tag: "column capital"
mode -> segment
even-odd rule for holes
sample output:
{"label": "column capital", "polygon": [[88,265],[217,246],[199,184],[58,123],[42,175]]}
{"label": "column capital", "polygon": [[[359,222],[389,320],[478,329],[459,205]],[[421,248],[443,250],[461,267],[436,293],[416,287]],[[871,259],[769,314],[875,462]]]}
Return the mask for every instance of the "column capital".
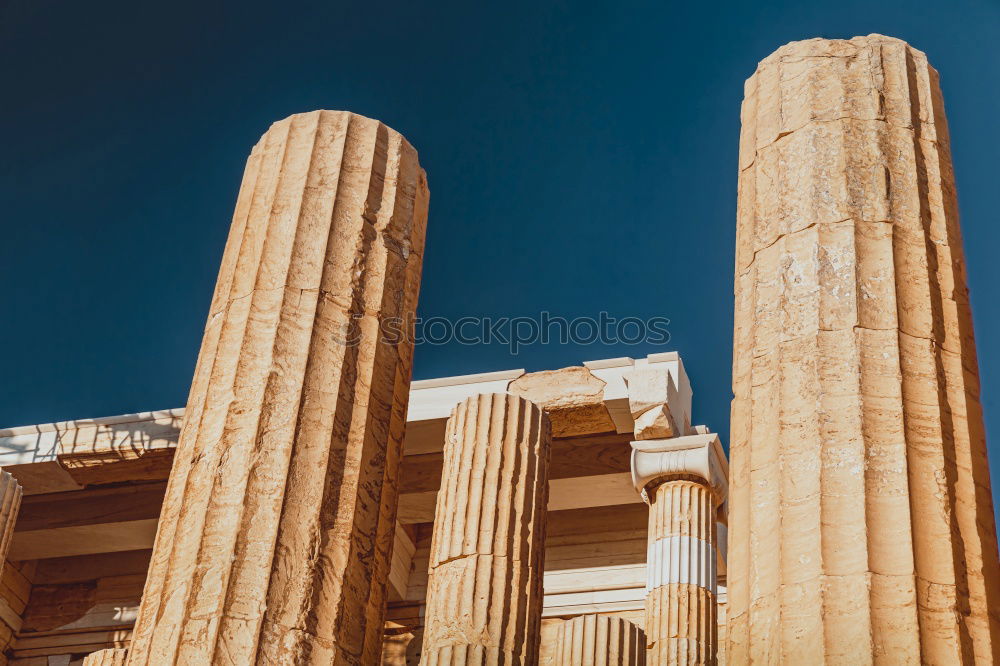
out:
{"label": "column capital", "polygon": [[728,464],[717,433],[706,433],[674,438],[632,442],[631,467],[632,481],[637,491],[645,497],[645,488],[651,482],[668,477],[679,477],[694,476],[703,480],[712,490],[715,495],[717,505],[726,501],[728,489]]}

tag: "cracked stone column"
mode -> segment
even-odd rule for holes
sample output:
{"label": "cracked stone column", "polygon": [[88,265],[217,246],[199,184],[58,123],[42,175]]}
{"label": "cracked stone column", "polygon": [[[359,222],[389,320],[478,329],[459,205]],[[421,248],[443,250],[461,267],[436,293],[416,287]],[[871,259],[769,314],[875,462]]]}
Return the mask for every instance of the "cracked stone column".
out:
{"label": "cracked stone column", "polygon": [[812,40],[788,44],[764,60],[747,83],[742,112],[736,271],[728,597],[728,657],[732,663],[990,663],[999,650],[1000,575],[974,342],[948,135],[938,77],[924,54],[895,39],[874,35],[846,40]]}
{"label": "cracked stone column", "polygon": [[566,621],[559,627],[558,650],[554,663],[555,666],[644,666],[646,662],[646,641],[644,633],[639,627],[623,618],[605,615],[590,614],[578,616]]}
{"label": "cracked stone column", "polygon": [[273,125],[250,152],[199,356],[129,656],[129,664],[289,663],[370,664],[378,662],[382,642],[385,594],[395,523],[398,469],[411,375],[412,341],[397,319],[412,316],[417,301],[428,201],[426,182],[415,151],[399,133],[374,120],[345,112],[320,111],[292,116]]}
{"label": "cracked stone column", "polygon": [[471,397],[456,406],[447,422],[441,489],[438,493],[430,556],[429,575],[421,664],[425,666],[498,663],[531,665],[537,663],[539,649],[551,427],[548,417],[537,404],[511,394],[485,394]]}
{"label": "cracked stone column", "polygon": [[728,469],[718,436],[710,433],[667,439],[632,442],[632,476],[634,485],[650,506],[647,557],[647,585],[645,627],[648,663],[654,666],[685,664],[716,664],[718,623],[716,602],[717,578],[716,518],[719,506],[726,500]]}

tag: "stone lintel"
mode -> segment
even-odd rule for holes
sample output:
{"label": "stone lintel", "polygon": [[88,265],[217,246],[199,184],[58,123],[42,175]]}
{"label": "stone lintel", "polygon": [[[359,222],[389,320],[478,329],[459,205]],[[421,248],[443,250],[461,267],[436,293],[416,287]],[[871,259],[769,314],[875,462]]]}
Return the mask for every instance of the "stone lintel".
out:
{"label": "stone lintel", "polygon": [[[636,434],[635,440],[658,439],[665,421],[670,423],[671,436],[694,434],[698,429],[689,427],[692,391],[679,354],[667,351],[635,359],[627,357],[586,361],[581,366],[529,374],[520,369],[414,381],[411,387],[405,437],[406,455],[441,452],[445,422],[454,406],[471,395],[498,392],[517,393],[543,406],[553,422],[554,437],[579,437],[605,433]],[[15,475],[27,495],[79,489],[86,485],[161,480],[167,478],[180,431],[184,408],[0,429],[0,465]]]}
{"label": "stone lintel", "polygon": [[510,383],[506,392],[527,399],[543,408],[550,418],[553,436],[568,437],[596,433],[616,431],[616,424],[605,402],[606,382],[583,366],[574,366],[555,370],[540,371],[523,375]]}

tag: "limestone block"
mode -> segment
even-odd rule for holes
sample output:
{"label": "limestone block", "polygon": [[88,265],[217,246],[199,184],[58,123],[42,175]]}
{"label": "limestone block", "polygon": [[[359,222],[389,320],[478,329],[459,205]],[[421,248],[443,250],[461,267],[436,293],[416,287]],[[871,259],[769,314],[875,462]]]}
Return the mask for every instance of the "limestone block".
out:
{"label": "limestone block", "polygon": [[628,389],[629,406],[635,423],[634,432],[635,439],[639,440],[668,438],[684,434],[685,423],[679,422],[671,410],[671,406],[679,401],[679,392],[667,368],[656,365],[636,366],[624,376]]}
{"label": "limestone block", "polygon": [[110,648],[91,653],[84,658],[83,662],[83,666],[125,666],[127,657],[127,650],[122,648]]}
{"label": "limestone block", "polygon": [[559,627],[558,652],[554,663],[558,666],[642,666],[646,664],[646,642],[645,635],[639,627],[623,618],[605,615],[590,614],[578,616],[564,622]]}
{"label": "limestone block", "polygon": [[431,549],[421,664],[536,664],[538,659],[543,592],[542,585],[551,429],[547,415],[539,406],[512,394],[485,394],[468,398],[457,406],[448,420],[441,489],[438,495]]}
{"label": "limestone block", "polygon": [[745,85],[739,165],[729,532],[727,657],[731,663],[991,663],[1000,645],[1000,578],[974,343],[947,127],[937,75],[924,54],[893,38],[872,35],[848,40],[812,40],[785,45],[763,61]]}
{"label": "limestone block", "polygon": [[605,382],[585,367],[580,366],[525,374],[511,382],[508,387],[508,392],[519,395],[544,408],[550,417],[553,437],[565,437],[616,431],[615,424],[604,402]]}
{"label": "limestone block", "polygon": [[667,405],[657,405],[634,417],[636,437],[640,439],[656,439],[674,436],[678,431]]}
{"label": "limestone block", "polygon": [[419,286],[428,201],[427,185],[415,151],[399,133],[374,120],[345,112],[320,111],[292,116],[274,124],[250,152],[193,380],[129,656],[129,664],[289,663],[374,664],[381,655],[387,581],[394,537],[398,471],[411,375],[412,340],[400,323],[414,314]]}

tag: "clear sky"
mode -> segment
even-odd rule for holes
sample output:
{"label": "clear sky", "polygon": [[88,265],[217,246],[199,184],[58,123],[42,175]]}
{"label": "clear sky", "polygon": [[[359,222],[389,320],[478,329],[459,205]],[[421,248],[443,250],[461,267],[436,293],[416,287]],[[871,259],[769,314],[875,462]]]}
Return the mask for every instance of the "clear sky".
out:
{"label": "clear sky", "polygon": [[902,38],[926,52],[941,74],[953,144],[994,473],[1000,468],[1000,302],[997,156],[1000,152],[1000,6],[999,2],[865,0],[702,3],[570,2],[235,2],[67,2],[0,0],[0,118],[4,132],[0,167],[0,351],[0,427],[173,407],[184,404],[245,158],[271,121],[315,108],[346,109],[380,119],[404,134],[419,151],[432,193],[420,312],[421,316],[559,316],[667,316],[672,339],[667,346],[532,345],[513,357],[506,346],[421,345],[416,351],[416,379],[524,367],[531,371],[577,364],[585,360],[678,350],[695,386],[695,420],[728,435],[732,325],[732,280],[740,103],[743,83],[760,59],[788,41],[819,36],[843,38],[877,32]]}

